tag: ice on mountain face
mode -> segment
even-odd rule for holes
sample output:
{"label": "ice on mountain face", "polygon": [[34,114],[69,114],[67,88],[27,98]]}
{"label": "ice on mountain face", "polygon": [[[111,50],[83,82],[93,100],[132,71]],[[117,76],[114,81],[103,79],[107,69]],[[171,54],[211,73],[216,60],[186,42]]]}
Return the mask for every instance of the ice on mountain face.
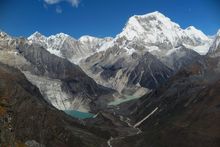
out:
{"label": "ice on mountain face", "polygon": [[28,36],[28,40],[32,43],[37,43],[41,45],[45,46],[47,37],[38,32],[36,32],[33,34],[29,37]]}
{"label": "ice on mountain face", "polygon": [[73,99],[72,96],[62,90],[62,84],[60,80],[56,79],[51,79],[44,77],[37,76],[32,74],[28,72],[23,72],[27,78],[30,82],[38,87],[41,93],[47,101],[53,105],[55,107],[60,110],[77,110],[83,112],[88,112],[90,109],[87,102],[81,98],[79,97],[77,97]]}
{"label": "ice on mountain face", "polygon": [[17,41],[12,37],[8,35],[8,34],[4,32],[0,32],[0,48],[3,49],[7,49],[11,50],[16,48]]}
{"label": "ice on mountain face", "polygon": [[185,29],[182,29],[178,24],[171,21],[170,19],[159,12],[158,11],[144,15],[136,15],[131,17],[128,21],[123,31],[114,38],[98,38],[86,35],[77,40],[66,34],[62,33],[46,37],[37,32],[28,38],[31,41],[37,43],[37,42],[46,48],[50,52],[60,57],[66,58],[78,65],[80,61],[97,52],[105,51],[115,46],[119,46],[121,49],[125,49],[129,56],[138,49],[132,46],[133,44],[140,45],[148,49],[149,52],[158,52],[163,51],[164,56],[169,49],[174,49],[181,45],[183,45],[203,55],[206,54],[211,44],[212,40],[204,34],[199,30],[192,26]]}
{"label": "ice on mountain face", "polygon": [[50,53],[62,58],[63,58],[63,56],[60,51],[61,50],[51,48],[47,48],[47,49]]}
{"label": "ice on mountain face", "polygon": [[36,32],[27,39],[32,43],[36,43],[41,45],[49,51],[50,53],[63,58],[67,58],[72,56],[75,54],[77,55],[83,51],[77,50],[79,47],[77,40],[66,34],[62,33],[56,34],[57,35],[52,35],[48,37],[46,37],[37,32]]}
{"label": "ice on mountain face", "polygon": [[[54,38],[52,37],[57,38],[65,39],[71,36],[68,35],[64,33],[58,33],[58,34],[50,36],[49,38]],[[74,38],[71,37],[73,40]]]}
{"label": "ice on mountain face", "polygon": [[220,29],[219,29],[216,35],[216,36],[220,36]]}
{"label": "ice on mountain face", "polygon": [[52,35],[47,38],[47,47],[49,48],[58,49],[56,50],[61,50],[61,48],[64,42],[68,39],[74,42],[75,40],[76,42],[76,40],[68,35],[67,35],[63,33],[60,33],[56,35]]}
{"label": "ice on mountain face", "polygon": [[160,52],[161,50],[156,46],[151,46],[148,51],[148,52],[152,52],[156,51]]}
{"label": "ice on mountain face", "polygon": [[100,40],[101,40],[101,39],[94,37],[86,35],[87,36],[84,36],[80,37],[79,41],[84,43],[93,42]]}
{"label": "ice on mountain face", "polygon": [[[136,15],[130,18],[127,23],[122,32],[115,37],[112,41],[105,44],[97,51],[103,51],[86,58],[89,60],[83,60],[80,65],[89,75],[95,79],[97,83],[101,84],[107,87],[114,88],[120,92],[124,92],[126,88],[126,84],[132,80],[127,77],[131,72],[130,69],[132,68],[136,69],[135,74],[130,76],[137,81],[140,79],[139,84],[140,82],[147,83],[148,79],[144,82],[144,78],[139,78],[139,77],[146,77],[147,74],[149,74],[151,79],[157,84],[159,80],[158,75],[153,73],[160,73],[161,77],[167,77],[180,68],[190,63],[195,57],[200,56],[195,52],[197,52],[203,55],[206,54],[209,48],[211,39],[209,38],[199,30],[191,26],[186,29],[182,29],[179,25],[173,22],[168,18],[162,14],[158,12],[148,14],[144,15]],[[143,68],[145,69],[146,65],[142,60],[143,59],[138,59],[138,55],[143,55],[147,52],[160,61],[161,63],[160,67],[154,69],[155,64],[147,70],[143,72]],[[145,66],[139,65],[136,64],[141,62]],[[145,62],[150,61],[150,58],[147,58]],[[168,67],[173,70],[170,72],[167,68]],[[161,69],[165,64],[166,68]],[[137,72],[139,74],[136,79]],[[143,73],[146,75],[142,76]]]}
{"label": "ice on mountain face", "polygon": [[[158,12],[154,12],[144,15],[136,15],[130,18],[122,32],[118,35],[117,35],[115,41],[123,43],[124,42],[120,40],[126,40],[130,42],[135,42],[139,44],[141,42],[145,47],[146,45],[149,49],[152,46],[156,46],[160,49],[167,50],[172,49],[184,44],[197,52],[203,55],[207,53],[209,47],[212,40],[199,30],[198,31],[195,27],[191,26],[184,30],[177,24],[173,22],[168,18],[162,14]],[[150,52],[153,50],[149,50]]]}
{"label": "ice on mountain face", "polygon": [[214,36],[214,40],[209,50],[210,55],[211,54],[215,53],[220,54],[216,52],[219,52],[220,48],[220,31],[219,29],[215,37]]}
{"label": "ice on mountain face", "polygon": [[42,38],[46,39],[46,36],[42,35],[41,33],[37,31],[38,32],[33,33],[32,35],[28,37],[29,40],[42,39]]}
{"label": "ice on mountain face", "polygon": [[114,43],[112,42],[108,42],[104,44],[96,51],[99,52],[104,51],[114,46]]}
{"label": "ice on mountain face", "polygon": [[135,52],[135,49],[133,48],[128,49],[127,47],[127,52],[130,56],[131,55]]}
{"label": "ice on mountain face", "polygon": [[110,41],[114,39],[110,37],[100,38],[95,37],[87,35],[86,35],[81,37],[80,37],[78,41],[83,42],[81,43],[95,42],[95,43],[105,41]]}
{"label": "ice on mountain face", "polygon": [[9,37],[7,36],[9,35],[4,32],[0,32],[0,38],[4,38]]}
{"label": "ice on mountain face", "polygon": [[[56,47],[60,47],[58,46],[66,40],[64,39],[66,39],[71,36],[68,35],[63,33],[55,34],[57,35],[52,35],[48,37],[45,36],[38,32],[36,32],[33,34],[29,37],[28,36],[28,40],[34,43],[39,43],[37,44],[41,43],[40,44],[42,43],[45,44],[48,48],[52,46]],[[74,40],[73,37],[72,39]]]}
{"label": "ice on mountain face", "polygon": [[130,48],[126,47],[122,49],[126,50],[126,52],[128,55],[132,55],[135,51],[135,49],[134,48]]}
{"label": "ice on mountain face", "polygon": [[179,34],[176,33],[180,32],[180,28],[178,24],[171,22],[169,18],[166,17],[162,14],[158,12],[153,12],[155,13],[152,13],[144,15],[136,15],[130,18],[127,24],[123,30],[117,37],[120,38],[124,37],[128,39],[128,40],[132,40],[136,39],[143,40],[144,42],[149,44],[150,42],[151,44],[162,43],[167,42],[173,44],[175,43],[176,39]]}
{"label": "ice on mountain face", "polygon": [[192,42],[191,43],[183,42],[183,45],[186,47],[190,49],[192,49],[202,55],[208,54],[207,53],[211,45],[212,41],[212,39],[211,39],[205,35],[202,31],[196,29],[195,27],[191,26],[189,27],[188,28],[184,30],[184,33],[190,38]]}
{"label": "ice on mountain face", "polygon": [[201,55],[206,55],[208,52],[210,47],[210,43],[206,43],[206,44],[198,46],[193,46],[185,44],[182,45],[189,49],[191,49],[195,51]]}
{"label": "ice on mountain face", "polygon": [[39,44],[48,50],[50,53],[60,57],[69,59],[72,62],[76,64],[77,64],[81,61],[80,60],[84,59],[90,55],[91,55],[96,52],[103,46],[102,50],[104,50],[105,46],[104,44],[106,44],[111,41],[112,41],[112,38],[108,37],[101,39],[103,38],[98,38],[90,36],[83,36],[78,40],[75,39],[67,34],[61,33],[47,37],[44,36],[37,32],[36,32],[27,39],[32,43],[36,43]]}
{"label": "ice on mountain face", "polygon": [[139,24],[138,20],[134,17],[131,17],[128,22],[126,26],[126,27],[120,35],[119,33],[119,37],[121,37],[125,36],[128,40],[132,40],[139,35],[141,35],[141,33],[145,31],[143,27]]}
{"label": "ice on mountain face", "polygon": [[[110,37],[102,38],[98,38],[90,36],[82,36],[78,41],[84,45],[84,47],[88,49],[88,50],[92,50],[92,53],[94,53],[101,50],[105,50],[106,46],[105,48],[106,45],[104,45],[109,43],[107,42],[110,42],[114,39]],[[103,49],[100,49],[101,48]]]}
{"label": "ice on mountain face", "polygon": [[175,52],[179,52],[178,51],[181,47],[177,48],[174,48],[169,50],[166,54],[166,56],[169,56]]}
{"label": "ice on mountain face", "polygon": [[[30,37],[29,36],[29,40],[34,40],[37,42],[39,42],[47,48],[51,53],[61,57],[68,58],[73,62],[78,64],[80,60],[96,52],[104,51],[116,45],[121,46],[119,47],[125,49],[130,48],[130,42],[133,42],[133,44],[140,44],[150,49],[149,52],[151,52],[152,46],[156,46],[160,50],[167,50],[175,48],[183,44],[188,47],[203,55],[207,52],[211,42],[209,38],[199,30],[192,26],[191,26],[184,30],[177,24],[171,21],[170,19],[159,12],[158,11],[144,15],[136,15],[131,17],[128,21],[123,31],[114,38],[98,38],[86,35],[77,40],[63,33],[62,33],[45,38],[46,37],[37,32]],[[65,57],[67,56],[62,54],[66,51],[65,46],[72,50],[72,57]],[[133,48],[134,50],[127,50],[129,55],[137,48]],[[67,54],[70,55],[70,50]],[[61,51],[63,49],[65,51]],[[63,45],[68,44],[70,45]]]}
{"label": "ice on mountain face", "polygon": [[193,26],[191,26],[184,30],[184,31],[187,35],[188,36],[193,37],[195,39],[200,41],[201,39],[201,41],[208,40],[210,39],[201,31],[197,29]]}

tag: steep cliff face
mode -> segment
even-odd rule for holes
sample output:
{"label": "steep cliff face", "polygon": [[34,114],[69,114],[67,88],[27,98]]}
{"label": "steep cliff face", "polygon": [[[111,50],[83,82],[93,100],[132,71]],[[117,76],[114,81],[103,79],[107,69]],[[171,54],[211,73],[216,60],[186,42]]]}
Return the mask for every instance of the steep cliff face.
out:
{"label": "steep cliff face", "polygon": [[208,54],[211,55],[215,56],[219,56],[220,48],[220,29],[215,36],[214,40],[209,50]]}
{"label": "steep cliff face", "polygon": [[[117,90],[118,91],[125,94],[132,94],[139,90],[143,89],[143,93],[147,91],[156,87],[167,80],[172,73],[172,70],[166,66],[155,57],[151,54],[147,52],[142,52],[144,53],[138,52],[131,54],[133,55],[128,55],[124,49],[120,49],[118,46],[114,46],[106,51],[97,53],[91,56],[84,61],[80,66],[86,71],[92,71],[90,72],[86,72],[90,75],[99,83]],[[142,88],[146,88],[145,90]]]}
{"label": "steep cliff face", "polygon": [[10,144],[32,144],[30,143],[40,144],[43,146],[49,146],[58,147],[62,146],[69,147],[75,146],[90,147],[106,146],[106,142],[105,137],[108,138],[108,135],[104,134],[101,132],[97,133],[103,136],[99,137],[90,132],[97,132],[98,130],[91,128],[87,128],[75,120],[71,118],[61,111],[58,110],[46,101],[44,99],[41,95],[39,90],[28,81],[22,73],[18,70],[10,67],[6,65],[0,64],[0,100],[1,116],[7,117],[7,119],[3,121],[4,125],[1,124],[1,132],[3,129],[4,134],[1,133],[1,145],[5,144],[6,146]]}

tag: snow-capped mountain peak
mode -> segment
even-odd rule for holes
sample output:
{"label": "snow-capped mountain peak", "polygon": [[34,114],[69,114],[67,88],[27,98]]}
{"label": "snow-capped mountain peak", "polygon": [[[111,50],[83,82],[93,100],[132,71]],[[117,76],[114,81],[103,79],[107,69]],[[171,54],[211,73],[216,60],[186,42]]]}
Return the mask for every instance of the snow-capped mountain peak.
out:
{"label": "snow-capped mountain peak", "polygon": [[85,35],[79,38],[80,43],[81,42],[92,42],[92,41],[100,39],[101,38],[92,37],[94,36]]}
{"label": "snow-capped mountain peak", "polygon": [[216,36],[220,36],[220,29],[219,29],[216,35]]}
{"label": "snow-capped mountain peak", "polygon": [[68,38],[70,38],[74,40],[75,40],[75,39],[68,35],[64,33],[59,33],[55,35],[50,35],[52,36],[47,37],[41,34],[40,32],[36,31],[36,32],[32,34],[32,35],[28,37],[28,41],[29,40],[33,42],[37,43],[41,42],[42,43],[47,43],[49,39],[50,40],[60,41],[59,42],[62,40],[62,41]]}
{"label": "snow-capped mountain peak", "polygon": [[185,34],[186,32],[188,36],[195,37],[195,39],[209,40],[209,38],[201,31],[197,29],[193,26],[190,26],[184,30]]}
{"label": "snow-capped mountain peak", "polygon": [[41,34],[40,32],[36,31],[36,32],[32,34],[32,35],[28,37],[28,39],[30,42],[31,43],[36,43],[41,45],[45,47],[46,45],[46,43],[47,37]]}
{"label": "snow-capped mountain peak", "polygon": [[76,39],[64,33],[57,33],[59,34],[49,36],[48,39],[59,39],[64,40],[68,38],[75,40],[76,40]]}
{"label": "snow-capped mountain peak", "polygon": [[124,38],[124,39],[129,41],[136,42],[136,41],[140,42],[145,46],[149,46],[154,45],[163,46],[164,49],[170,49],[176,46],[177,45],[179,36],[181,36],[181,30],[179,25],[173,22],[167,17],[160,13],[160,12],[157,11],[155,12],[143,15],[136,15],[131,17],[128,21],[124,29],[123,30],[116,38],[120,40],[120,38]]}
{"label": "snow-capped mountain peak", "polygon": [[36,32],[32,34],[32,35],[28,37],[28,41],[29,40],[42,39],[40,40],[45,39],[46,39],[46,36],[42,35],[40,32],[36,31]]}
{"label": "snow-capped mountain peak", "polygon": [[[141,21],[140,22],[144,24],[147,23],[152,23],[152,26],[157,25],[164,25],[167,27],[165,28],[172,29],[174,27],[180,28],[178,27],[181,27],[177,24],[171,21],[170,18],[167,17],[161,13],[157,11],[155,12],[150,13],[143,15],[136,15],[137,19]],[[144,22],[141,22],[142,21]]]}
{"label": "snow-capped mountain peak", "polygon": [[3,38],[8,37],[8,34],[4,32],[1,32],[0,30],[0,37]]}
{"label": "snow-capped mountain peak", "polygon": [[112,41],[114,39],[110,37],[100,38],[95,37],[86,35],[81,37],[80,37],[78,41],[84,45],[88,48],[90,48],[94,50],[95,51],[96,51],[103,45],[108,42]]}
{"label": "snow-capped mountain peak", "polygon": [[100,38],[92,36],[86,35],[82,36],[77,40],[83,43],[93,42],[97,41],[101,41],[106,40],[107,41],[108,40],[109,41],[114,39],[111,37]]}
{"label": "snow-capped mountain peak", "polygon": [[70,61],[76,63],[77,65],[79,61],[87,56],[92,54],[98,50],[104,44],[112,40],[113,39],[109,37],[105,38],[100,38],[89,36],[83,36],[78,40],[64,33],[59,33],[55,35],[50,35],[52,36],[47,37],[38,32],[33,33],[28,39],[30,43],[35,43],[39,44],[45,48],[51,53],[63,58],[68,58]]}
{"label": "snow-capped mountain peak", "polygon": [[164,40],[168,39],[171,41],[175,39],[175,35],[174,34],[177,28],[178,29],[179,29],[179,25],[175,23],[174,23],[168,18],[159,12],[157,11],[155,12],[143,15],[136,15],[131,17],[128,21],[125,27],[122,32],[122,33],[119,34],[118,37],[124,37],[128,39],[129,40],[137,39],[138,38],[143,40],[144,39],[146,43],[154,43],[163,36],[166,36],[166,38],[161,39],[161,41]]}
{"label": "snow-capped mountain peak", "polygon": [[[38,32],[35,33],[28,38],[32,42],[37,42],[46,48],[51,52],[62,57],[67,57],[73,59],[81,59],[96,52],[103,51],[107,50],[115,45],[128,51],[129,55],[137,50],[142,50],[143,48],[147,51],[149,51],[156,48],[156,53],[161,51],[165,54],[170,50],[174,49],[182,45],[197,52],[201,54],[206,54],[212,42],[212,39],[208,37],[201,31],[190,25],[187,29],[182,29],[179,25],[161,13],[157,11],[143,15],[135,15],[130,17],[124,28],[122,32],[117,35],[114,39],[109,37],[105,38],[99,38],[91,36],[86,35],[79,38],[78,40],[66,34],[62,33],[57,34],[46,37]],[[138,44],[138,47],[133,47]]]}
{"label": "snow-capped mountain peak", "polygon": [[212,42],[210,38],[208,37],[201,31],[192,26],[189,27],[185,29],[182,29],[178,24],[174,22],[169,18],[157,11],[155,12],[143,15],[135,15],[130,18],[129,19],[127,23],[122,32],[118,35],[117,35],[115,40],[123,47],[125,48],[128,44],[132,44],[130,42],[141,44],[143,46],[147,47],[156,46],[160,49],[165,50],[169,50],[177,47],[181,45],[187,46],[188,48],[192,49],[201,54],[206,54],[211,43]]}
{"label": "snow-capped mountain peak", "polygon": [[214,40],[209,50],[209,54],[213,54],[218,53],[219,56],[220,48],[220,28],[214,38]]}

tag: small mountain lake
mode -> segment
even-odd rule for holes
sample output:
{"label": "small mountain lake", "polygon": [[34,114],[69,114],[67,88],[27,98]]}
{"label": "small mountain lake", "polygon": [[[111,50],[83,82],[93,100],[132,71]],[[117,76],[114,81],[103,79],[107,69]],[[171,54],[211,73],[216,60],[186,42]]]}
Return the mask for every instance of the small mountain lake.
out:
{"label": "small mountain lake", "polygon": [[130,101],[135,99],[139,99],[141,97],[130,95],[124,95],[124,97],[118,98],[113,101],[109,103],[108,104],[108,105],[112,105],[115,106],[120,104],[124,102]]}
{"label": "small mountain lake", "polygon": [[[76,110],[64,110],[65,113],[75,118],[81,119],[85,119],[94,117],[95,115],[91,113],[78,111]],[[109,105],[113,105],[115,106],[121,104],[121,103],[129,101],[140,98],[140,97],[129,95],[125,95],[125,96],[118,98],[113,101],[107,104]]]}
{"label": "small mountain lake", "polygon": [[95,115],[90,113],[84,112],[82,112],[74,110],[64,110],[65,113],[75,118],[82,119],[91,118]]}

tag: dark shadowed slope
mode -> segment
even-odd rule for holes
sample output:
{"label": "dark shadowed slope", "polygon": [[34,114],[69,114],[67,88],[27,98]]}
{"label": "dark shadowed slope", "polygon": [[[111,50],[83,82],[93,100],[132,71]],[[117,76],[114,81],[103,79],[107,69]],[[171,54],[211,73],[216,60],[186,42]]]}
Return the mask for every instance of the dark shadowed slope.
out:
{"label": "dark shadowed slope", "polygon": [[[139,135],[123,139],[119,139],[112,141],[113,146],[128,147],[141,147],[145,146],[156,147],[193,147],[197,146],[202,147],[216,147],[220,146],[220,129],[219,125],[220,121],[220,95],[219,91],[220,85],[219,67],[217,66],[219,63],[219,58],[207,58],[202,62],[193,64],[180,71],[165,84],[148,95],[139,100],[139,102],[135,104],[136,109],[133,114],[133,118],[136,119],[137,127],[139,127],[145,132]],[[137,123],[146,118],[143,122],[138,124]]]}
{"label": "dark shadowed slope", "polygon": [[1,135],[1,145],[5,144],[7,147],[9,143],[18,142],[23,144],[28,142],[35,141],[47,147],[99,147],[106,146],[106,140],[99,137],[89,131],[95,132],[104,138],[109,138],[109,137],[97,130],[92,128],[88,129],[77,122],[62,112],[56,109],[45,101],[37,88],[27,81],[25,77],[19,70],[0,64],[0,111],[1,119],[0,123]]}

